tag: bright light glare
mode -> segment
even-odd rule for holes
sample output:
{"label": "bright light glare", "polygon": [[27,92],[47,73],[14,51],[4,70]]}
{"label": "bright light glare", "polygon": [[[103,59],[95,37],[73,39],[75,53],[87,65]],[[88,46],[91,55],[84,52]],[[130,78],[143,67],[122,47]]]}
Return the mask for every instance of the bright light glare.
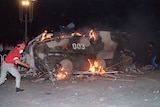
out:
{"label": "bright light glare", "polygon": [[23,0],[22,3],[22,5],[26,6],[30,5],[30,2],[27,0]]}

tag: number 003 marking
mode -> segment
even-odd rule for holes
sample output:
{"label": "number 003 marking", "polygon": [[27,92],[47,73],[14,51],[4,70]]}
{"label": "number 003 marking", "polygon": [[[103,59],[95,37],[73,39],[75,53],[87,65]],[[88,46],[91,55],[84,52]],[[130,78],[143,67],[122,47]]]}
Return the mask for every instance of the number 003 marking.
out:
{"label": "number 003 marking", "polygon": [[85,50],[85,45],[84,44],[76,43],[72,43],[72,47],[74,50],[78,50],[76,49],[81,50]]}

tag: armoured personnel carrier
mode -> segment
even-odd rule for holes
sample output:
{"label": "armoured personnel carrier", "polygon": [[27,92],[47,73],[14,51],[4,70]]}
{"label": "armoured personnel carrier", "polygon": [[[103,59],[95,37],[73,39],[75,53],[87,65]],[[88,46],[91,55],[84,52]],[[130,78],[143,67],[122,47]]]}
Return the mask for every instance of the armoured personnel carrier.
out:
{"label": "armoured personnel carrier", "polygon": [[62,65],[64,71],[68,73],[70,73],[76,71],[86,71],[88,70],[90,66],[90,62],[91,62],[95,60],[99,63],[100,67],[101,65],[104,69],[107,65],[107,61],[117,59],[120,57],[117,53],[117,51],[119,52],[128,48],[128,40],[124,34],[111,32],[109,31],[93,31],[91,28],[89,31],[85,32],[75,32],[65,34],[60,32],[52,32],[52,33],[45,31],[41,34],[29,42],[26,49],[26,61],[30,64],[33,69],[29,69],[38,72],[43,72],[47,70],[52,70],[54,69],[56,64],[58,63]]}

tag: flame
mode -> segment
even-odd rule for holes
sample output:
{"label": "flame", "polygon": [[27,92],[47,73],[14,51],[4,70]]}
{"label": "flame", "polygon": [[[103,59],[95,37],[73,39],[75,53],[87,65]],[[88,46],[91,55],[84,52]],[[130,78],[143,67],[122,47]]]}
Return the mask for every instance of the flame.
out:
{"label": "flame", "polygon": [[97,62],[99,61],[94,61],[92,64],[90,59],[88,59],[90,65],[89,72],[100,73],[104,73],[105,71],[103,67]]}
{"label": "flame", "polygon": [[58,70],[57,77],[58,80],[62,80],[66,78],[67,78],[68,73],[64,71],[63,66],[60,70],[59,72]]}
{"label": "flame", "polygon": [[74,35],[81,36],[82,36],[82,34],[78,32],[75,32],[70,35],[72,36],[76,36]]}
{"label": "flame", "polygon": [[[47,30],[44,30],[44,31],[41,35],[40,41],[44,41],[43,40],[52,38],[53,34],[49,34]],[[96,38],[96,35],[94,31],[92,30],[90,30],[89,33],[89,39],[93,39],[95,42]],[[86,35],[79,32],[75,32],[70,35],[72,36],[79,36],[86,37]],[[64,38],[66,36],[62,34],[61,37],[62,38]]]}
{"label": "flame", "polygon": [[45,31],[40,35],[42,35],[40,41],[44,41],[43,40],[52,38],[53,34],[48,34],[50,33],[47,34],[48,31],[47,30],[43,30]]}
{"label": "flame", "polygon": [[58,80],[62,80],[66,78],[67,78],[67,72],[58,72],[57,77]]}
{"label": "flame", "polygon": [[95,42],[96,38],[96,35],[93,30],[90,30],[89,33],[89,39],[92,39],[93,38]]}

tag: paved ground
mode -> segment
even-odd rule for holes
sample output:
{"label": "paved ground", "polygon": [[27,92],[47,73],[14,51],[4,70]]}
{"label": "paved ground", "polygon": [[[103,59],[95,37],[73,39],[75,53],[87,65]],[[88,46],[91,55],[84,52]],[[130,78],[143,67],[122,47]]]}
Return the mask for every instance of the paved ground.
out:
{"label": "paved ground", "polygon": [[22,78],[22,80],[21,87],[25,89],[25,92],[20,93],[16,93],[14,88],[15,84],[14,79],[12,78],[8,79],[5,83],[4,85],[0,86],[0,107],[160,107],[160,71],[158,70],[156,71],[143,71],[146,73],[142,75],[138,74],[135,74],[123,75],[118,79],[117,80],[106,78],[97,78],[99,77],[93,78],[90,82],[89,79],[73,79],[60,81],[56,84],[57,88],[55,88],[49,80],[36,82],[37,83],[32,83],[30,78]]}

